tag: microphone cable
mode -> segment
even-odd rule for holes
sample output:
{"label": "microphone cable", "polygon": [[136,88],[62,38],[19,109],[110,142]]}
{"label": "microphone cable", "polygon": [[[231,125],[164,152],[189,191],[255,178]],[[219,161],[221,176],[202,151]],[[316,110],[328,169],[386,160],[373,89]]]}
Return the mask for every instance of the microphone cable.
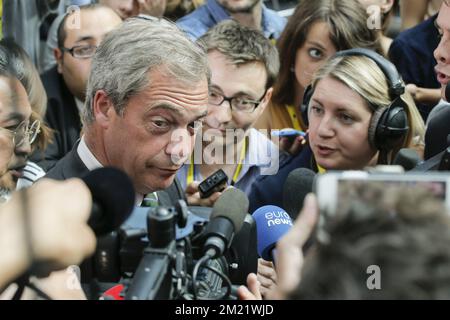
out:
{"label": "microphone cable", "polygon": [[232,289],[232,285],[229,279],[224,273],[217,269],[210,266],[205,265],[204,267],[212,272],[221,278],[226,285],[227,290],[222,296],[213,298],[205,297],[198,296],[198,286],[197,279],[199,268],[210,260],[211,260],[211,256],[205,255],[197,262],[193,270],[192,278],[193,288],[193,292],[194,300],[223,300],[231,295]]}

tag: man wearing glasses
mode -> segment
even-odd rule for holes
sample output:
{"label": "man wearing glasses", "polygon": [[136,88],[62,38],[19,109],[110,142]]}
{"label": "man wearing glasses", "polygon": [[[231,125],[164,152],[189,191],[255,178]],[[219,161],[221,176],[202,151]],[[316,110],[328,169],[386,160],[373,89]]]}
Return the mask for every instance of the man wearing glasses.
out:
{"label": "man wearing glasses", "polygon": [[17,77],[14,70],[7,71],[10,60],[7,53],[2,50],[0,54],[2,58],[0,64],[0,203],[8,199],[10,191],[14,189],[18,180],[23,174],[23,170],[26,166],[28,157],[31,151],[31,146],[39,132],[40,124],[38,120],[30,124],[29,120],[32,112],[27,93],[25,89]]}
{"label": "man wearing glasses", "polygon": [[62,21],[58,31],[58,47],[53,51],[58,65],[44,73],[42,78],[48,97],[48,105],[46,120],[49,126],[55,130],[54,142],[47,148],[44,159],[35,158],[34,160],[46,171],[53,167],[55,163],[71,150],[80,136],[81,125],[80,112],[83,108],[88,77],[91,67],[91,61],[97,47],[105,35],[122,22],[120,18],[111,8],[96,4],[80,7],[80,11],[68,13]]}
{"label": "man wearing glasses", "polygon": [[203,135],[198,135],[195,146],[195,150],[190,162],[184,165],[177,175],[184,188],[191,205],[211,206],[220,195],[219,191],[205,199],[201,199],[198,190],[199,183],[219,169],[223,170],[229,178],[228,183],[248,193],[256,177],[264,173],[263,168],[269,169],[273,162],[278,160],[278,149],[263,133],[251,128],[269,103],[272,93],[272,85],[277,75],[279,67],[278,55],[274,45],[258,31],[242,26],[234,21],[228,20],[222,22],[205,34],[199,41],[206,48],[208,60],[212,75],[208,105],[208,113],[203,126]]}

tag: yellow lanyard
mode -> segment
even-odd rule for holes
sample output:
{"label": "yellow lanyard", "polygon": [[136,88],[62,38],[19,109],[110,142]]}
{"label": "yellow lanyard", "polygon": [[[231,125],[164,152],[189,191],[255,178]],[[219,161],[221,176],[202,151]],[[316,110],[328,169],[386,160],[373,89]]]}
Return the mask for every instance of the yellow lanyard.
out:
{"label": "yellow lanyard", "polygon": [[[239,176],[242,170],[243,164],[245,158],[247,146],[247,139],[245,139],[244,142],[243,146],[241,150],[240,158],[239,162],[232,179],[231,185],[233,185],[236,183]],[[192,156],[190,165],[189,166],[187,177],[187,185],[188,185],[194,181],[194,175],[195,177],[194,168],[195,168],[193,156]]]}
{"label": "yellow lanyard", "polygon": [[293,128],[297,130],[303,130],[300,125],[299,119],[298,119],[295,111],[295,107],[291,105],[286,105],[286,108],[291,119],[292,125],[293,123]]}

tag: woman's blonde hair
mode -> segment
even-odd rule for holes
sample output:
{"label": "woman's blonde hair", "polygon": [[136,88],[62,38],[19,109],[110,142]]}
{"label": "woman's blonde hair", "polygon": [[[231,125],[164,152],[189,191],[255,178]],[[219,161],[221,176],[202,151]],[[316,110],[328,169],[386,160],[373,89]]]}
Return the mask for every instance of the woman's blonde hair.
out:
{"label": "woman's blonde hair", "polygon": [[[385,108],[389,106],[393,100],[389,92],[389,86],[387,77],[377,64],[372,59],[365,56],[354,55],[348,56],[340,56],[332,58],[316,72],[312,84],[313,89],[316,87],[318,82],[326,77],[330,77],[341,82],[357,93],[362,97],[373,114],[381,108]],[[397,144],[386,156],[390,163],[401,148],[416,148],[417,144],[423,142],[425,130],[423,121],[410,95],[405,93],[400,97],[405,103],[409,129],[407,134],[404,139]]]}

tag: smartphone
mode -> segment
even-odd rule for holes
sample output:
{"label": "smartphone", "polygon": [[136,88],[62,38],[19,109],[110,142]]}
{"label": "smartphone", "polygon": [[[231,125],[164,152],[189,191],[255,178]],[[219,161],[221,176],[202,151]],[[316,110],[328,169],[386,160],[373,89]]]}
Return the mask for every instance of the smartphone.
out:
{"label": "smartphone", "polygon": [[[331,172],[318,176],[314,184],[314,189],[318,199],[320,211],[329,216],[333,216],[345,203],[340,199],[347,199],[350,197],[357,197],[371,188],[373,190],[376,186],[384,188],[414,188],[418,186],[426,188],[450,210],[450,175],[442,172],[430,173],[432,172],[422,173],[415,172],[399,174],[385,173],[371,173],[364,171],[346,171],[344,172]],[[373,199],[373,201],[378,201],[378,199]]]}
{"label": "smartphone", "polygon": [[285,137],[292,137],[301,136],[305,137],[307,135],[304,131],[292,129],[284,129],[282,130],[272,130],[271,133],[272,136]]}
{"label": "smartphone", "polygon": [[228,177],[222,169],[220,169],[208,177],[203,181],[200,183],[199,188],[200,197],[203,198],[207,198],[216,192],[220,192],[222,191],[227,187]]}

